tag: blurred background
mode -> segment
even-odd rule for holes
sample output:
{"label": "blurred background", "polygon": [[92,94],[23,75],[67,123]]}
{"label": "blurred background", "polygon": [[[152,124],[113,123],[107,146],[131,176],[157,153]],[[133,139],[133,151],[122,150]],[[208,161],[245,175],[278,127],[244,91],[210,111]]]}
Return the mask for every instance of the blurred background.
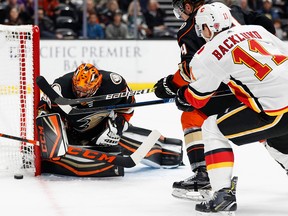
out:
{"label": "blurred background", "polygon": [[[11,25],[34,24],[39,26],[41,31],[41,39],[82,39],[101,40],[105,39],[122,40],[138,40],[161,39],[175,39],[178,30],[183,21],[175,19],[172,8],[172,0],[37,0],[0,0],[0,24]],[[287,40],[288,24],[288,0],[232,0],[234,4],[237,4],[245,10],[253,10],[264,14],[268,17],[273,20],[277,33],[277,37],[283,40]]]}

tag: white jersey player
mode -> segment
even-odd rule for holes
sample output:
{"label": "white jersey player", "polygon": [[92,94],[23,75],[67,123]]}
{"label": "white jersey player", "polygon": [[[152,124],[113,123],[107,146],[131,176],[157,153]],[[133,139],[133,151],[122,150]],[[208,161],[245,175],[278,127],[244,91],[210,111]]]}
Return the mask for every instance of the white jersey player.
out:
{"label": "white jersey player", "polygon": [[288,152],[287,148],[288,132],[287,124],[288,120],[288,46],[283,42],[260,26],[232,26],[232,19],[229,9],[223,4],[217,3],[202,6],[198,11],[196,17],[196,28],[197,34],[206,40],[207,44],[201,47],[190,63],[192,81],[188,86],[180,88],[177,93],[176,104],[180,110],[190,106],[198,109],[204,106],[215,93],[221,82],[225,82],[239,100],[239,104],[229,108],[225,112],[208,117],[201,128],[205,147],[205,158],[212,189],[216,192],[211,200],[196,205],[196,210],[200,212],[222,212],[236,211],[237,207],[235,192],[236,188],[237,177],[232,177],[234,158],[233,152],[228,140],[239,146],[261,140],[267,140],[267,144],[277,154],[271,154],[284,168],[288,169]]}
{"label": "white jersey player", "polygon": [[247,25],[243,25],[238,27],[234,27],[226,31],[222,32],[213,39],[213,42],[209,43],[201,48],[194,57],[191,64],[193,65],[192,70],[193,79],[198,82],[192,82],[189,87],[188,101],[192,103],[195,108],[203,107],[210,97],[218,87],[222,81],[227,84],[240,101],[244,103],[258,113],[263,112],[269,115],[275,115],[282,114],[287,111],[288,99],[287,93],[288,87],[287,83],[288,79],[288,48],[286,44],[260,26]]}

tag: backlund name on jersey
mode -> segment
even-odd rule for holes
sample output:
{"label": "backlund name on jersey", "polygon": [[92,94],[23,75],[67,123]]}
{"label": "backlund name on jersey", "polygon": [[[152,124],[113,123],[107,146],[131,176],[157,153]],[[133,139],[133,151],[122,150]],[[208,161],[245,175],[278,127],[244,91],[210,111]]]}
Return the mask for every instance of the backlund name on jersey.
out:
{"label": "backlund name on jersey", "polygon": [[[241,42],[245,40],[254,39],[262,39],[261,35],[256,31],[248,31],[250,32],[245,32],[237,34],[232,35],[230,36],[222,42],[222,44],[218,46],[218,49],[215,49],[212,53],[217,59],[218,61],[221,60],[224,55],[231,49],[236,45]],[[201,48],[198,53],[199,54],[202,50]],[[228,33],[229,35],[229,31],[228,29]]]}

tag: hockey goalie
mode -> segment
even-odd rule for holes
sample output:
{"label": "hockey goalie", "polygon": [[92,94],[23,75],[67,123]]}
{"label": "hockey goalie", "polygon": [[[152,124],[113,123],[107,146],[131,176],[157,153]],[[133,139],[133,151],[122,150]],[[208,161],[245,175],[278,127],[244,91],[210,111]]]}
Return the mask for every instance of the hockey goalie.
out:
{"label": "hockey goalie", "polygon": [[[42,155],[45,154],[45,148],[50,148],[48,152],[55,155],[42,157],[41,172],[73,176],[105,177],[118,176],[124,176],[124,167],[109,163],[109,160],[97,161],[88,159],[93,155],[82,154],[82,158],[76,155],[84,149],[89,149],[104,152],[115,155],[130,155],[135,152],[150,133],[151,130],[133,126],[129,122],[134,112],[133,108],[127,108],[112,110],[103,110],[85,113],[86,108],[107,106],[119,104],[131,104],[135,103],[135,96],[122,97],[106,100],[85,102],[77,104],[74,106],[66,105],[58,105],[45,94],[41,98],[38,108],[38,115],[36,122],[38,130],[39,140],[45,140],[45,146],[42,145]],[[116,73],[98,69],[94,65],[87,63],[83,63],[77,67],[75,71],[68,73],[54,81],[51,88],[61,96],[69,99],[94,97],[100,95],[104,95],[131,91],[123,77]],[[178,139],[168,138],[161,136],[141,162],[151,167],[177,168],[182,162],[182,141]],[[77,109],[83,109],[83,113],[73,115],[69,113],[75,106]],[[73,151],[65,149],[69,145],[80,151]]]}

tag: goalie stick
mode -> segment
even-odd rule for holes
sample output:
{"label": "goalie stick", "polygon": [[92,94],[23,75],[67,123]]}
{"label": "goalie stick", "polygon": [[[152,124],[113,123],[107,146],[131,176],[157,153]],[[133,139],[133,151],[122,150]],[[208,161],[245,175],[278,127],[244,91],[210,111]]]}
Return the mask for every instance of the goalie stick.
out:
{"label": "goalie stick", "polygon": [[53,101],[57,104],[62,105],[71,105],[80,104],[86,102],[98,101],[114,99],[128,97],[154,92],[154,88],[150,88],[126,92],[114,93],[105,95],[101,95],[87,98],[77,98],[75,99],[65,98],[61,96],[56,92],[51,87],[47,80],[42,76],[38,76],[36,80],[37,85],[38,85],[43,92]]}
{"label": "goalie stick", "polygon": [[68,146],[67,154],[72,155],[78,157],[96,161],[100,161],[110,163],[115,165],[124,167],[129,168],[133,167],[136,165],[143,159],[160,137],[162,135],[157,130],[153,130],[148,136],[142,143],[136,151],[129,156],[127,156],[115,155],[98,151],[82,148],[72,146]]}
{"label": "goalie stick", "polygon": [[[74,156],[87,159],[96,161],[100,161],[110,163],[118,166],[122,166],[128,168],[134,167],[137,164],[143,159],[160,137],[162,135],[157,130],[153,130],[143,142],[137,150],[129,156],[114,155],[112,154],[106,153],[99,151],[82,148],[76,147],[69,145],[68,146],[67,153]],[[35,145],[39,145],[39,141],[27,139],[0,133],[0,137],[16,140],[18,141],[30,143]],[[50,157],[44,158],[43,158],[43,154],[42,157],[43,159],[51,159]],[[46,154],[49,155],[51,154]]]}
{"label": "goalie stick", "polygon": [[59,160],[59,157],[68,155],[82,158],[88,160],[105,162],[119,166],[125,167],[129,168],[135,166],[145,156],[160,137],[161,135],[157,130],[151,131],[151,132],[141,145],[130,156],[116,155],[111,153],[107,153],[100,150],[95,150],[88,147],[82,146],[69,145],[69,141],[67,135],[63,122],[59,114],[52,113],[39,116],[36,119],[36,123],[38,131],[40,145],[42,158],[49,158],[53,160]]}

